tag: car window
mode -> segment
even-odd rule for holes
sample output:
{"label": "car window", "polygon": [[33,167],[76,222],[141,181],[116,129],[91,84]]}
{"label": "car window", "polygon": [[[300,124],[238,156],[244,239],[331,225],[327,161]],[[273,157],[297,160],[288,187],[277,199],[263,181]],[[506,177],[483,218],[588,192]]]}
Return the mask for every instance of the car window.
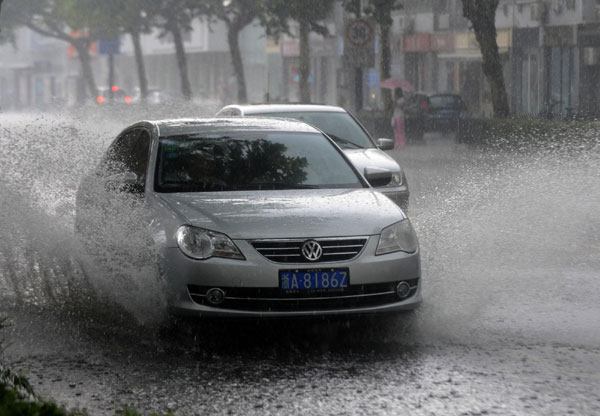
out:
{"label": "car window", "polygon": [[107,151],[99,169],[100,174],[105,175],[110,175],[127,172],[133,172],[135,164],[134,156],[137,143],[137,139],[141,131],[137,129],[132,129],[124,132],[114,141]]}
{"label": "car window", "polygon": [[132,172],[137,175],[138,181],[131,191],[137,193],[142,193],[145,186],[146,176],[148,167],[151,138],[150,133],[145,129],[137,129],[127,130],[119,136],[113,143],[108,150],[98,170],[99,176],[109,176],[123,173]]}
{"label": "car window", "polygon": [[264,132],[237,132],[233,134],[197,135],[184,135],[160,137],[154,187],[157,192],[203,192],[319,188],[355,188],[364,186],[356,173],[336,148],[321,134],[310,133]]}
{"label": "car window", "polygon": [[461,107],[461,102],[459,97],[451,95],[440,95],[438,96],[432,96],[429,98],[430,106],[433,107]]}
{"label": "car window", "polygon": [[338,145],[344,149],[374,148],[375,146],[371,140],[365,132],[349,114],[345,112],[336,112],[316,111],[312,112],[306,111],[292,111],[288,112],[268,112],[251,114],[264,117],[273,117],[290,118],[302,121],[312,125],[320,129],[333,139]]}
{"label": "car window", "polygon": [[137,175],[140,184],[145,184],[147,170],[149,161],[151,137],[149,132],[145,129],[140,129],[133,151],[130,168]]}
{"label": "car window", "polygon": [[407,100],[407,106],[420,106],[422,102],[427,100],[427,96],[420,94],[412,94]]}

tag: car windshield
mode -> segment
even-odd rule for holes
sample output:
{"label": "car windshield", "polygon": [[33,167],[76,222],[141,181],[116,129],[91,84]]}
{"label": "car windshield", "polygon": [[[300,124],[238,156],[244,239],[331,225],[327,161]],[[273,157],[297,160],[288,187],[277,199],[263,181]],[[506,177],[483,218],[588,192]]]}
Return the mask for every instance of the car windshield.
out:
{"label": "car windshield", "polygon": [[262,132],[238,132],[230,134],[213,134],[181,135],[160,137],[155,179],[155,191],[160,192],[202,192],[330,188],[359,188],[364,186],[358,176],[339,152],[320,134],[310,133]]}
{"label": "car windshield", "polygon": [[344,112],[318,111],[290,111],[288,112],[276,112],[253,114],[252,115],[267,117],[273,117],[290,118],[302,121],[317,127],[329,136],[343,149],[353,149],[372,148],[376,147],[365,132],[349,114]]}
{"label": "car windshield", "polygon": [[457,96],[447,95],[440,95],[438,96],[431,96],[429,99],[431,107],[460,107],[460,100]]}

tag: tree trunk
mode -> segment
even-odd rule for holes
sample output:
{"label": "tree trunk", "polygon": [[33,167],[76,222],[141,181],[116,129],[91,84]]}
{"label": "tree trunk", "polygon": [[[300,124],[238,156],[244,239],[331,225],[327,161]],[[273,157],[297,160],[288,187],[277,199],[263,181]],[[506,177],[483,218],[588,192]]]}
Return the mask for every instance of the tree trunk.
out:
{"label": "tree trunk", "polygon": [[141,101],[144,102],[146,101],[148,93],[148,86],[144,58],[142,50],[140,33],[133,29],[130,33],[133,42],[136,65],[137,69],[140,92]]}
{"label": "tree trunk", "polygon": [[228,29],[228,41],[232,62],[233,68],[235,73],[237,84],[237,98],[239,103],[247,103],[247,92],[245,80],[244,70],[239,43],[239,35],[241,28],[236,25],[230,25]]}
{"label": "tree trunk", "polygon": [[89,92],[91,99],[95,101],[98,94],[98,90],[95,79],[93,71],[91,64],[91,57],[89,53],[89,42],[74,38],[71,43],[75,48],[77,52],[81,65],[83,78]]}
{"label": "tree trunk", "polygon": [[191,100],[192,96],[192,92],[188,74],[187,61],[181,31],[178,25],[174,22],[170,22],[168,26],[173,38],[175,46],[176,58],[181,80],[181,89],[184,99]]}
{"label": "tree trunk", "polygon": [[[380,58],[380,79],[383,80],[390,78],[391,74],[391,61],[390,38],[390,33],[391,25],[386,22],[382,22],[380,25],[380,45],[381,49]],[[380,90],[386,116],[388,118],[392,118],[393,109],[392,90],[381,88]]]}
{"label": "tree trunk", "polygon": [[490,85],[494,115],[495,117],[504,118],[508,116],[510,112],[500,57],[496,38],[495,15],[498,4],[498,0],[481,1],[477,0],[462,0],[463,6],[463,14],[472,24],[478,44],[479,44],[483,60],[483,71]]}
{"label": "tree trunk", "polygon": [[299,23],[300,60],[299,69],[299,81],[300,101],[303,103],[310,103],[311,99],[310,94],[310,87],[309,83],[310,67],[309,37],[310,29],[308,21],[301,19]]}

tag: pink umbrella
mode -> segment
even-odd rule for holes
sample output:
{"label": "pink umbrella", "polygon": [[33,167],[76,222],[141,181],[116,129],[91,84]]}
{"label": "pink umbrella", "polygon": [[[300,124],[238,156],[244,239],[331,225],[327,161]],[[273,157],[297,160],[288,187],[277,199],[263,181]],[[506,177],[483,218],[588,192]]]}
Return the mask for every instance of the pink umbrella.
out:
{"label": "pink umbrella", "polygon": [[407,81],[403,79],[393,78],[389,78],[380,82],[380,86],[381,88],[392,89],[400,88],[405,91],[413,91],[415,90],[413,86]]}

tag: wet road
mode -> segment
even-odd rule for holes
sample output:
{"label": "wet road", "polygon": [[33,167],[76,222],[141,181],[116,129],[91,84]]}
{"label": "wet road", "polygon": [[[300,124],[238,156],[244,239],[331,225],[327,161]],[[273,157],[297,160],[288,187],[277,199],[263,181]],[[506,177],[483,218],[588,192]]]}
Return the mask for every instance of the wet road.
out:
{"label": "wet road", "polygon": [[[74,256],[77,250],[70,241],[73,193],[79,178],[120,125],[107,123],[100,128],[78,121],[37,120],[36,124],[20,120],[2,124],[4,176],[0,217],[2,228],[0,287],[3,293],[0,314],[9,316],[11,327],[2,331],[8,345],[4,355],[13,368],[29,376],[37,391],[66,405],[85,408],[93,415],[111,414],[126,405],[148,412],[173,410],[177,414],[415,414],[487,414],[592,415],[600,413],[600,304],[600,177],[598,152],[534,152],[514,154],[484,152],[454,143],[451,137],[429,134],[425,144],[413,145],[392,153],[404,166],[411,186],[410,215],[421,240],[425,302],[417,313],[389,320],[233,322],[197,325],[187,322],[166,330],[151,322],[141,324],[124,311],[133,306],[93,297]],[[27,164],[44,173],[36,177]]]}

